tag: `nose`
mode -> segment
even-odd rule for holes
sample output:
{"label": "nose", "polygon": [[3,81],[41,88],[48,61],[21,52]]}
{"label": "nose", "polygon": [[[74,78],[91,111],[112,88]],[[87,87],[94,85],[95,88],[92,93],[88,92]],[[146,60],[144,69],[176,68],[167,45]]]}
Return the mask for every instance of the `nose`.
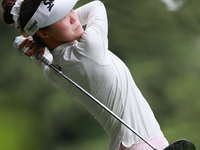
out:
{"label": "nose", "polygon": [[69,14],[70,19],[70,23],[73,24],[76,20],[76,18],[74,14],[74,13],[73,9]]}
{"label": "nose", "polygon": [[75,18],[76,17],[71,17],[70,22],[72,24],[76,21]]}

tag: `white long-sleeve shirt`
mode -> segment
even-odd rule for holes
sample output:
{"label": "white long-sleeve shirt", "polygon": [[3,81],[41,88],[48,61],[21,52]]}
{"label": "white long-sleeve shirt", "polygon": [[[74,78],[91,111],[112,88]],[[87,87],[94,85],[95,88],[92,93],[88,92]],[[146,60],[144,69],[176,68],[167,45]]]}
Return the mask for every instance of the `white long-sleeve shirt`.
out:
{"label": "white long-sleeve shirt", "polygon": [[[82,25],[87,25],[84,33],[79,41],[74,41],[61,45],[54,49],[51,53],[45,52],[46,57],[55,63],[60,65],[62,69],[62,72],[72,79],[110,109],[146,139],[152,138],[160,133],[160,128],[151,109],[134,82],[130,72],[124,63],[108,49],[108,38],[107,40],[108,29],[107,16],[105,8],[102,2],[98,1],[94,1],[79,8],[75,11]],[[102,108],[84,94],[73,85],[47,66],[42,66],[42,63],[36,62],[43,70],[48,81],[58,88],[63,90],[76,100],[80,101],[94,117],[98,120],[110,137],[110,143],[109,150],[118,150],[121,143],[125,146],[128,147],[135,143],[139,142],[142,140],[125,127]]]}

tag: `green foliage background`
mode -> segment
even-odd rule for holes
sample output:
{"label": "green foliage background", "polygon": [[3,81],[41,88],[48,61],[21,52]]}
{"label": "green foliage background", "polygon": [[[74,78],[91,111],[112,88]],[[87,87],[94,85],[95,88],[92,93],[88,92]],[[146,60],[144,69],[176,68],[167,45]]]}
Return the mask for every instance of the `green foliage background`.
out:
{"label": "green foliage background", "polygon": [[[166,6],[158,0],[102,0],[107,8],[109,23],[109,49],[121,58],[126,63],[130,70],[136,83],[151,106],[157,118],[166,137],[170,143],[179,139],[185,138],[191,140],[199,150],[200,144],[198,141],[200,121],[199,119],[200,107],[200,94],[199,90],[200,80],[200,38],[199,33],[200,11],[199,7],[200,1],[195,0],[185,1],[185,3],[178,11],[172,12],[166,10]],[[67,94],[51,86],[46,80],[42,72],[32,62],[28,57],[16,55],[12,50],[12,43],[15,36],[19,34],[15,29],[4,24],[1,14],[0,25],[0,109],[0,150],[87,150],[91,149],[100,150],[104,150],[108,149],[109,140],[107,135],[98,123],[86,110],[81,104],[69,98]],[[77,7],[91,1],[87,0],[83,0],[78,3]]]}

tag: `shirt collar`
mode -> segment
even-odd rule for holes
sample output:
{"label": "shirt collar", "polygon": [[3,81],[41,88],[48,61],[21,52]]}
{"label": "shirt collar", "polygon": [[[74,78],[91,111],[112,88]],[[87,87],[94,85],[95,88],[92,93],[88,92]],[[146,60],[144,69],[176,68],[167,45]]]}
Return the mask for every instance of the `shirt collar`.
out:
{"label": "shirt collar", "polygon": [[62,50],[69,46],[71,46],[78,43],[78,41],[76,40],[74,41],[65,43],[61,45],[60,45],[57,47],[52,51],[50,52],[53,54],[54,54],[58,51]]}

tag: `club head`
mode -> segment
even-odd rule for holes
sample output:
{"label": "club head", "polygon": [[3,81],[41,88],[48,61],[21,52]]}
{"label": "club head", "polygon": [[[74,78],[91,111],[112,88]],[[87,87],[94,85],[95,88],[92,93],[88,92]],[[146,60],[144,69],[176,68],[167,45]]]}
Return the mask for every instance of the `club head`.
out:
{"label": "club head", "polygon": [[196,150],[195,146],[194,145],[191,141],[184,139],[180,140],[179,140],[171,144],[167,147],[163,150]]}

